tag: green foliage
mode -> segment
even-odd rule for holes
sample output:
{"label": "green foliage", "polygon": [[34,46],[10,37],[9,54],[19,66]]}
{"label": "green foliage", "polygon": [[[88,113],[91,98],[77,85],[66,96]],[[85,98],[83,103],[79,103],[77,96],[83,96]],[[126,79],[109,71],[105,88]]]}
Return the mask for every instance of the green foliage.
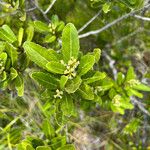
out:
{"label": "green foliage", "polygon": [[[148,122],[149,110],[149,96],[150,88],[148,84],[149,72],[147,68],[149,67],[149,56],[141,52],[150,48],[149,41],[149,36],[144,35],[145,31],[148,35],[149,24],[136,21],[133,26],[133,19],[134,15],[127,18],[125,23],[117,18],[134,10],[138,13],[142,8],[144,4],[144,0],[121,0],[117,1],[103,0],[75,0],[65,1],[57,0],[52,6],[50,2],[42,0],[35,2],[20,0],[3,0],[0,4],[0,79],[0,96],[1,100],[0,105],[0,149],[13,150],[75,150],[81,144],[77,142],[83,140],[82,147],[84,149],[84,141],[98,137],[102,140],[103,149],[142,149],[143,144],[145,149],[149,146],[144,143],[142,139],[145,133]],[[133,49],[138,50],[142,55],[138,62],[135,62],[137,66],[131,65],[131,57],[132,53],[136,53]],[[99,29],[103,31],[93,36],[88,36],[79,40],[80,34]],[[144,32],[136,37],[132,33],[136,27],[141,29],[141,24]],[[99,142],[95,148],[90,140],[85,143],[91,143],[93,149],[99,149]],[[92,132],[88,133],[88,130],[94,131],[94,137],[91,137]],[[115,24],[112,24],[116,19],[120,21]],[[91,127],[88,129],[82,129],[83,127]],[[108,26],[112,27],[104,31]],[[149,16],[148,11],[144,12]],[[138,57],[133,57],[137,61]],[[137,134],[140,138],[136,139]],[[140,63],[142,67],[138,68]],[[82,138],[82,135],[87,138]]]}

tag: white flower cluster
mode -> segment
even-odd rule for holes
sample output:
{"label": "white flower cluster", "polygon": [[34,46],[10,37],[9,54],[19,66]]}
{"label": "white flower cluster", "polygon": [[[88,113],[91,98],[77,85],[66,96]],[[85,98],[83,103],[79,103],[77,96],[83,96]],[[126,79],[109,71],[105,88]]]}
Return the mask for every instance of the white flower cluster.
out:
{"label": "white flower cluster", "polygon": [[95,86],[94,93],[97,94],[99,92],[103,91],[103,88],[101,86],[97,86],[96,88]]}
{"label": "white flower cluster", "polygon": [[140,82],[138,80],[132,79],[128,81],[129,86],[132,87],[133,87],[140,84]]}
{"label": "white flower cluster", "polygon": [[59,91],[57,88],[56,93],[56,95],[54,95],[54,98],[58,98],[62,99],[63,91]]}
{"label": "white flower cluster", "polygon": [[116,94],[112,100],[112,102],[114,106],[118,106],[118,108],[121,104],[120,102],[121,98],[121,97],[118,93],[117,96]]}
{"label": "white flower cluster", "polygon": [[61,63],[66,66],[66,71],[65,69],[64,74],[68,76],[69,79],[71,79],[76,76],[76,68],[77,68],[79,64],[79,60],[78,62],[75,58],[71,57],[71,58],[68,62],[68,64],[65,64],[63,60],[61,60]]}

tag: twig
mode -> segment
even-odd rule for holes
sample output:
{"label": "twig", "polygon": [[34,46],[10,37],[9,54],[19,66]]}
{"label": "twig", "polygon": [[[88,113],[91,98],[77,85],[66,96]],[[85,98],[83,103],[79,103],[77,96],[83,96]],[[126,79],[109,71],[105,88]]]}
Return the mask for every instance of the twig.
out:
{"label": "twig", "polygon": [[31,4],[35,4],[34,5],[41,13],[47,22],[49,23],[50,21],[46,14],[44,14],[44,11],[38,6],[38,2],[35,1],[37,0],[34,0],[34,2],[31,0],[29,0],[33,3]]}
{"label": "twig", "polygon": [[146,17],[144,17],[137,15],[133,15],[135,18],[140,19],[144,21],[150,21],[150,18]]}
{"label": "twig", "polygon": [[30,8],[26,10],[26,12],[30,12],[35,10],[37,7],[32,7],[34,8]]}
{"label": "twig", "polygon": [[45,14],[47,14],[53,6],[55,4],[56,0],[53,0],[49,6],[44,13]]}
{"label": "twig", "polygon": [[91,35],[95,35],[106,30],[107,29],[119,22],[122,21],[122,20],[134,15],[136,13],[149,7],[150,5],[149,3],[148,5],[147,5],[142,8],[138,10],[136,10],[124,15],[110,23],[101,28],[100,29],[91,31],[83,34],[79,35],[79,38],[83,38],[87,37]]}
{"label": "twig", "polygon": [[82,26],[78,31],[78,33],[82,32],[86,27],[87,29],[88,24],[89,25],[100,15],[101,11],[100,9],[97,14],[96,14],[86,23],[84,23],[86,24]]}
{"label": "twig", "polygon": [[115,80],[116,80],[117,76],[117,70],[114,65],[115,63],[115,61],[105,52],[103,52],[103,54],[108,61],[109,61],[109,65],[111,69]]}
{"label": "twig", "polygon": [[134,104],[136,104],[141,111],[145,114],[149,116],[150,116],[150,112],[148,112],[145,108],[143,103],[139,101],[134,97],[132,95],[131,100],[133,103]]}

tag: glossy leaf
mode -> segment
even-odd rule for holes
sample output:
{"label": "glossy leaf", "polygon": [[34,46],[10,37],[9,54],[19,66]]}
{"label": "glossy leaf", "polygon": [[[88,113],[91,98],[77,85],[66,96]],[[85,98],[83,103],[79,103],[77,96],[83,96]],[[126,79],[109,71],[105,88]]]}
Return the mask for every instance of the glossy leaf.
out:
{"label": "glossy leaf", "polygon": [[27,55],[29,56],[30,60],[31,60],[37,64],[39,66],[45,69],[47,69],[46,66],[46,65],[50,60],[51,62],[51,58],[50,54],[47,49],[39,45],[32,42],[25,42],[23,45],[23,46],[25,50]]}
{"label": "glossy leaf", "polygon": [[79,44],[78,33],[76,29],[72,23],[68,23],[65,27],[62,34],[62,51],[63,57],[65,62],[67,63],[71,58],[72,57],[76,59],[78,58],[79,48]]}
{"label": "glossy leaf", "polygon": [[91,55],[87,54],[89,55],[86,55],[82,57],[81,58],[80,63],[78,69],[78,74],[81,76],[87,73],[93,66],[95,62],[95,57]]}
{"label": "glossy leaf", "polygon": [[143,84],[139,84],[132,87],[137,90],[150,92],[150,86],[148,86]]}
{"label": "glossy leaf", "polygon": [[93,100],[94,98],[94,94],[91,87],[89,85],[85,84],[81,85],[79,89],[78,88],[79,93],[82,97],[83,98],[89,100]]}
{"label": "glossy leaf", "polygon": [[11,80],[14,80],[18,75],[17,69],[16,71],[13,67],[11,68],[10,69],[10,76]]}
{"label": "glossy leaf", "polygon": [[54,61],[52,61],[46,64],[46,66],[48,71],[53,73],[60,74],[64,74],[64,72],[66,69],[66,67],[62,64],[58,62]]}
{"label": "glossy leaf", "polygon": [[62,77],[61,75],[60,84],[60,88],[63,89],[64,89],[65,86],[68,80],[68,76],[63,75]]}
{"label": "glossy leaf", "polygon": [[40,21],[34,21],[34,28],[40,32],[46,32],[50,31],[50,29],[47,24],[44,23]]}
{"label": "glossy leaf", "polygon": [[100,72],[96,72],[92,77],[85,79],[84,80],[85,83],[88,84],[101,80],[105,78],[106,77],[106,73]]}
{"label": "glossy leaf", "polygon": [[42,86],[49,89],[56,89],[58,85],[58,80],[54,77],[48,73],[40,72],[35,72],[31,74],[31,77],[35,80]]}
{"label": "glossy leaf", "polygon": [[6,42],[12,43],[16,41],[17,39],[13,32],[8,25],[3,25],[0,29],[0,38],[3,40],[8,41]]}
{"label": "glossy leaf", "polygon": [[66,89],[65,87],[66,92],[70,94],[73,93],[78,89],[82,82],[82,80],[78,75],[77,77],[73,79],[68,81],[66,85]]}

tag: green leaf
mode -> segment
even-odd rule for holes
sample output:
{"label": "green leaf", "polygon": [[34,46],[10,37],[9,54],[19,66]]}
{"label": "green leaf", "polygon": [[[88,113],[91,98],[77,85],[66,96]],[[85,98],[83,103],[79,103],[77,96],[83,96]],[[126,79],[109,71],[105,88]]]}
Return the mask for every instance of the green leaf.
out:
{"label": "green leaf", "polygon": [[40,21],[34,21],[34,27],[37,31],[42,32],[49,32],[50,30],[50,29],[47,24],[44,23]]}
{"label": "green leaf", "polygon": [[0,53],[3,52],[3,51],[5,48],[6,43],[2,41],[0,41]]}
{"label": "green leaf", "polygon": [[92,77],[85,79],[84,78],[84,83],[89,84],[103,79],[106,77],[106,73],[102,72],[98,72],[98,70]]}
{"label": "green leaf", "polygon": [[54,150],[60,147],[65,145],[66,143],[66,136],[59,136],[61,137],[56,137],[52,139],[51,140],[52,145],[51,146]]}
{"label": "green leaf", "polygon": [[21,46],[23,38],[24,30],[25,29],[21,28],[19,30],[18,36],[18,40],[19,46]]}
{"label": "green leaf", "polygon": [[62,64],[58,62],[54,61],[52,61],[46,64],[47,70],[53,73],[60,74],[64,74],[64,72],[66,69],[66,67]]}
{"label": "green leaf", "polygon": [[137,91],[133,89],[130,89],[126,92],[130,95],[128,96],[134,96],[132,95],[139,97],[139,98],[143,98],[143,94],[138,92],[139,91]]}
{"label": "green leaf", "polygon": [[16,71],[12,66],[10,69],[10,76],[11,80],[14,80],[18,75],[17,69]]}
{"label": "green leaf", "polygon": [[124,81],[125,77],[124,78],[124,73],[123,75],[120,71],[117,76],[117,81],[118,85],[122,85]]}
{"label": "green leaf", "polygon": [[54,35],[49,34],[44,38],[44,42],[47,43],[52,43],[56,40],[56,36]]}
{"label": "green leaf", "polygon": [[45,69],[47,69],[46,65],[50,60],[51,62],[51,56],[47,49],[39,45],[32,42],[28,42],[28,41],[24,43],[23,46],[26,52],[26,53],[33,62],[34,62],[39,66]]}
{"label": "green leaf", "polygon": [[16,66],[17,64],[18,59],[18,55],[17,48],[15,47],[11,44],[7,42],[6,45],[6,51],[8,55],[11,59],[12,66]]}
{"label": "green leaf", "polygon": [[62,51],[63,57],[65,62],[67,63],[71,58],[72,57],[76,59],[78,58],[79,48],[79,42],[78,33],[76,29],[72,23],[68,23],[65,27],[62,34]]}
{"label": "green leaf", "polygon": [[68,80],[68,76],[63,75],[62,77],[61,75],[60,84],[60,88],[63,89],[64,89],[65,86]]}
{"label": "green leaf", "polygon": [[136,77],[135,73],[134,72],[134,68],[132,67],[130,67],[127,72],[126,77],[126,82],[132,79],[135,79]]}
{"label": "green leaf", "polygon": [[39,146],[35,149],[38,150],[52,150],[50,147],[46,146]]}
{"label": "green leaf", "polygon": [[82,82],[82,80],[78,75],[76,78],[69,80],[68,81],[66,85],[66,89],[65,87],[66,92],[70,94],[75,92],[80,86]]}
{"label": "green leaf", "polygon": [[101,56],[101,50],[99,48],[95,48],[93,52],[95,57],[95,63],[98,63]]}
{"label": "green leaf", "polygon": [[26,150],[34,150],[34,149],[31,145],[27,145],[26,148]]}
{"label": "green leaf", "polygon": [[17,78],[15,80],[15,86],[18,93],[18,96],[23,96],[24,92],[24,82],[23,78],[21,74],[18,74]]}
{"label": "green leaf", "polygon": [[34,27],[33,26],[29,26],[26,30],[27,37],[27,41],[32,41],[34,34]]}
{"label": "green leaf", "polygon": [[82,57],[81,58],[80,63],[78,69],[78,74],[81,76],[87,73],[93,66],[95,62],[95,57],[91,55],[88,54]]}
{"label": "green leaf", "polygon": [[48,52],[51,58],[51,61],[60,61],[62,59],[60,54],[56,52],[56,51],[52,49],[48,49]]}
{"label": "green leaf", "polygon": [[102,9],[104,13],[108,13],[110,10],[111,3],[110,2],[106,2],[108,3],[103,4]]}
{"label": "green leaf", "polygon": [[45,119],[42,124],[42,130],[47,138],[51,138],[55,136],[55,131],[53,127],[49,121],[48,119]]}
{"label": "green leaf", "polygon": [[0,54],[0,58],[3,63],[3,65],[4,67],[7,60],[7,53],[3,52]]}
{"label": "green leaf", "polygon": [[58,150],[76,150],[73,144],[68,144],[64,146],[57,149]]}
{"label": "green leaf", "polygon": [[78,90],[80,95],[82,96],[82,98],[89,100],[93,100],[94,98],[94,94],[92,89],[89,85],[85,84],[82,84]]}
{"label": "green leaf", "polygon": [[8,25],[3,25],[0,29],[0,38],[3,40],[8,41],[6,42],[12,43],[16,41],[17,39],[13,32]]}
{"label": "green leaf", "polygon": [[61,105],[61,109],[63,113],[63,115],[64,115],[69,117],[75,114],[75,112],[74,114],[75,110],[73,100],[70,95],[64,95],[62,101]]}
{"label": "green leaf", "polygon": [[134,88],[134,89],[142,91],[146,91],[150,92],[150,86],[148,86],[143,84],[139,84],[132,87]]}
{"label": "green leaf", "polygon": [[58,85],[58,80],[54,77],[48,73],[40,72],[35,72],[31,74],[31,77],[39,83],[39,84],[48,89],[56,89]]}

